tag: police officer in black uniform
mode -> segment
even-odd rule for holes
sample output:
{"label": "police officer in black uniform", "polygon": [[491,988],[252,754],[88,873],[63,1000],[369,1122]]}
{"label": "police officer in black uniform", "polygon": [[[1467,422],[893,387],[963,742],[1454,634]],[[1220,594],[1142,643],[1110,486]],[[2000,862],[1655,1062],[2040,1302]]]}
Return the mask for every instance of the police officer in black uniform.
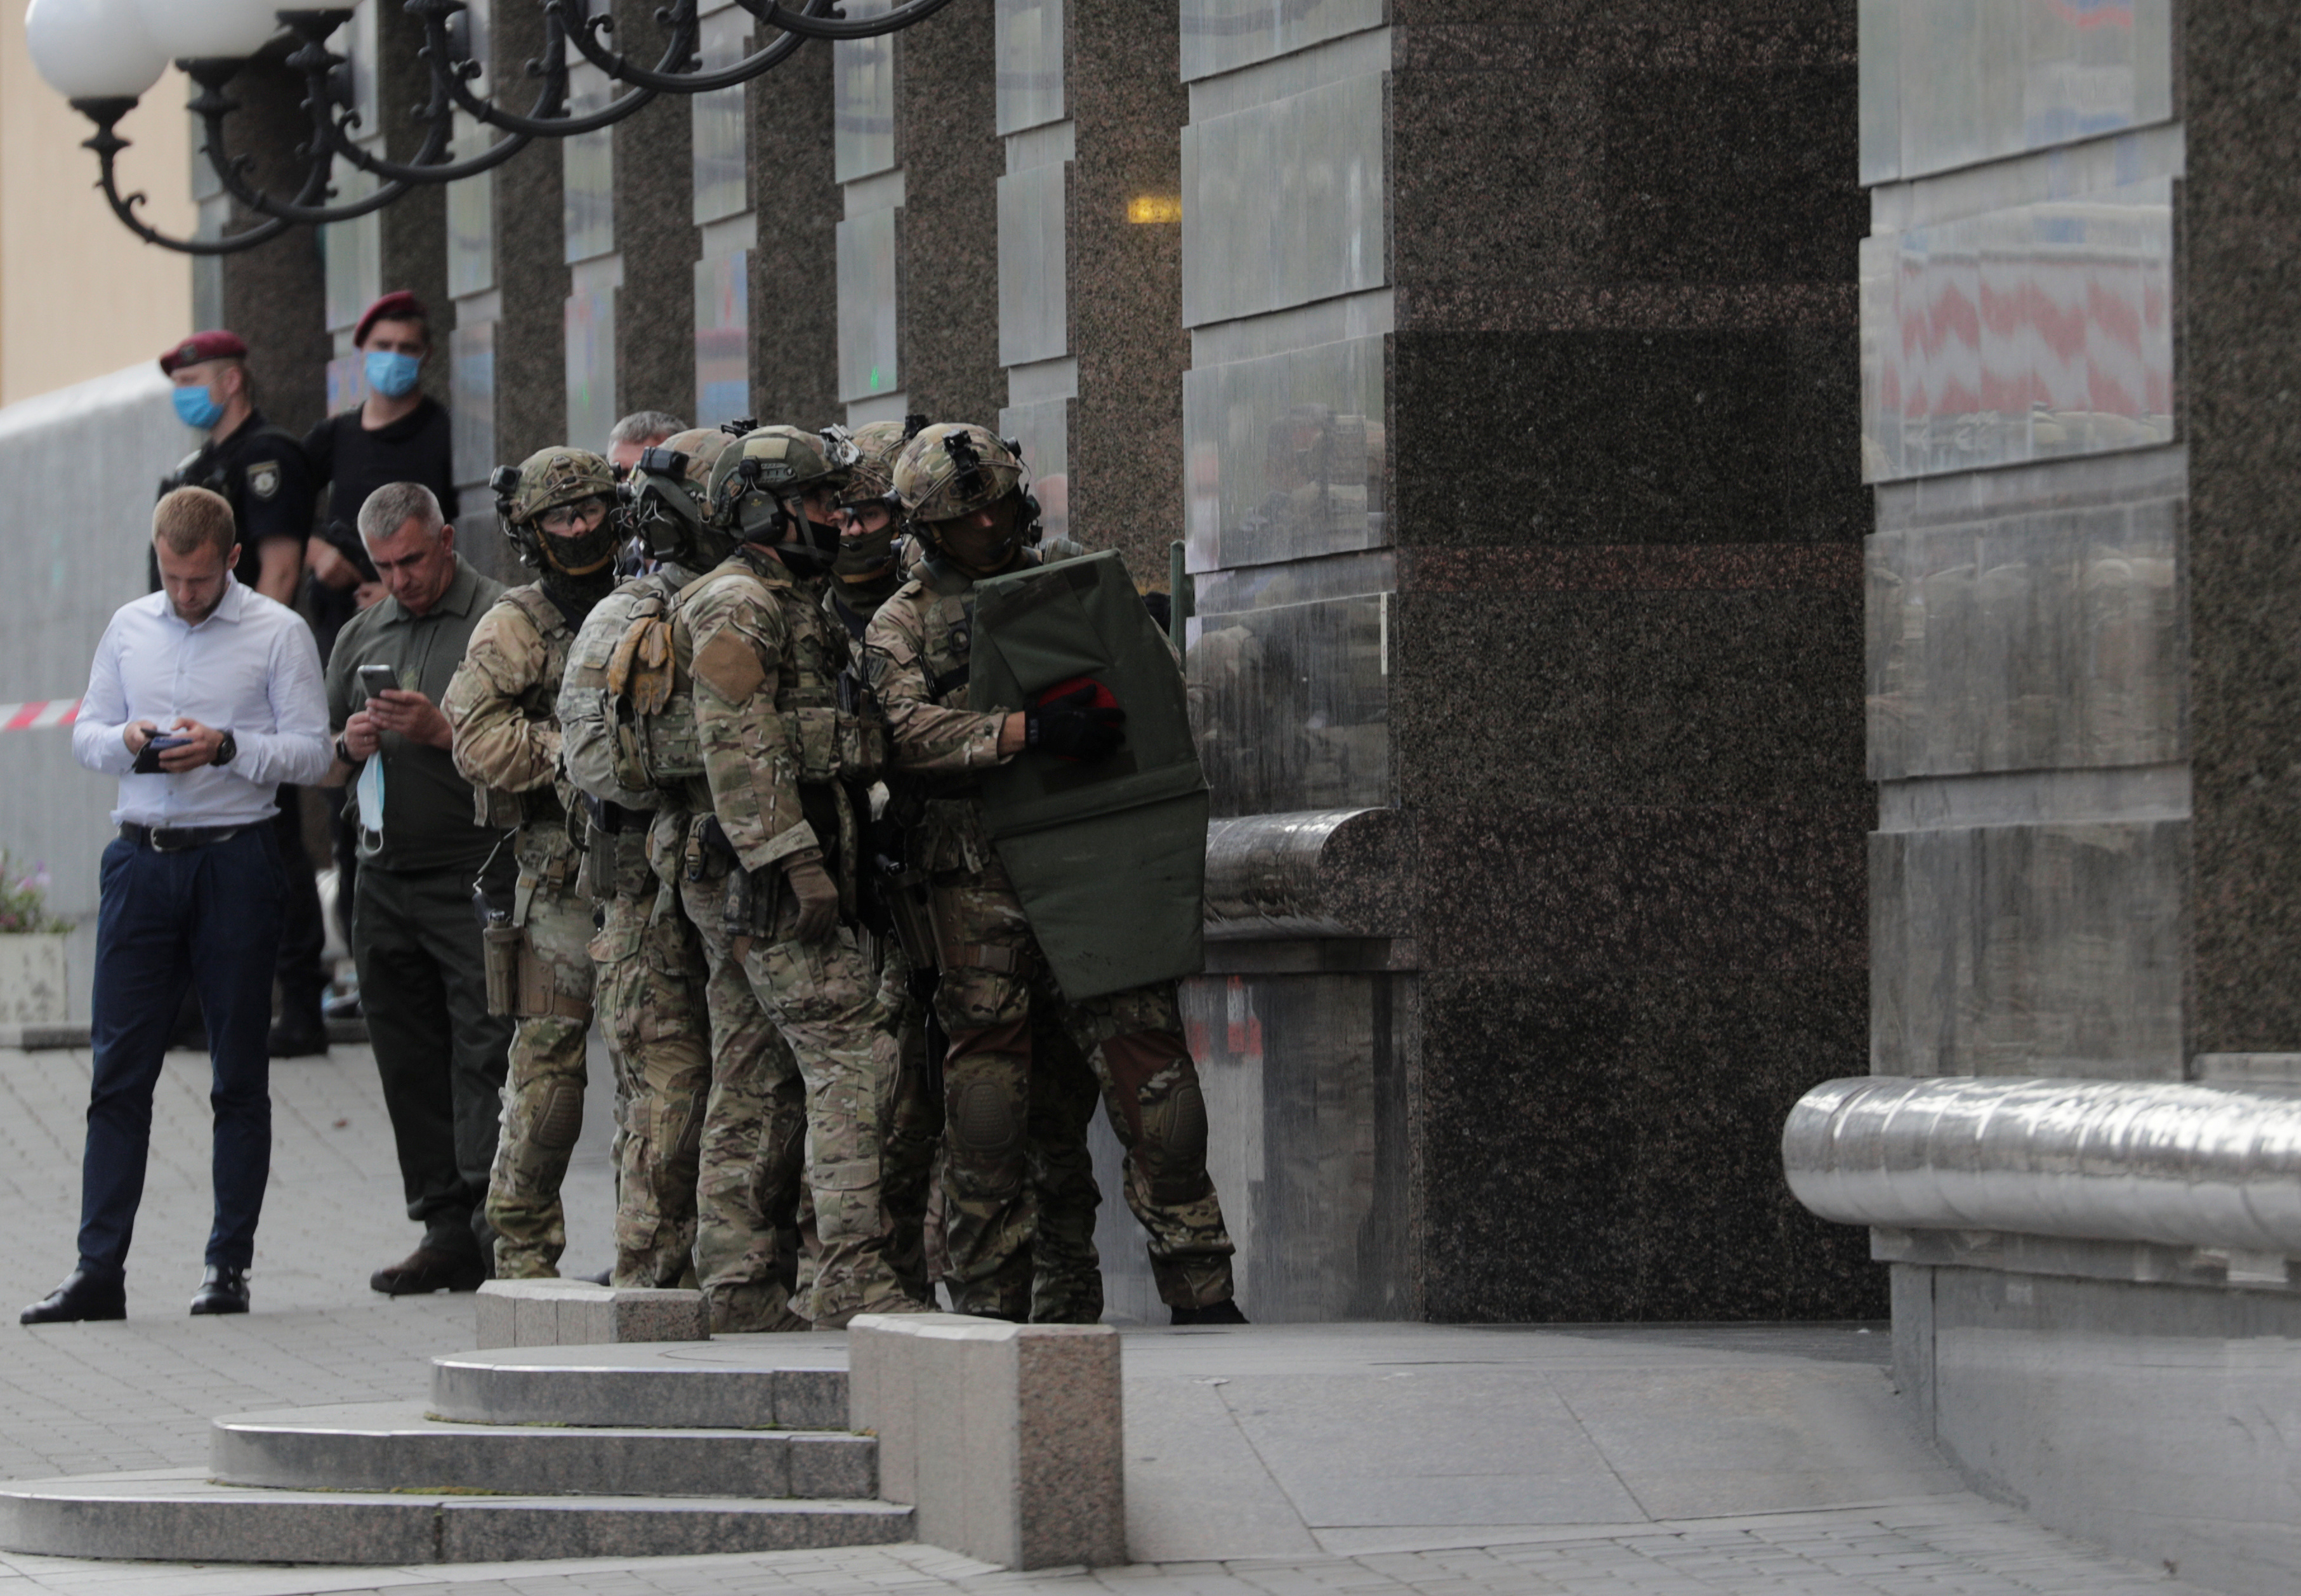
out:
{"label": "police officer in black uniform", "polygon": [[[255,406],[245,342],[230,330],[197,332],[162,355],[159,364],[174,384],[172,397],[180,420],[207,433],[207,441],[159,484],[162,494],[187,485],[210,489],[229,501],[238,525],[241,554],[234,573],[239,582],[293,608],[296,605],[315,497],[305,455],[295,435],[271,423]],[[276,973],[281,991],[281,1015],[270,1037],[270,1052],[274,1058],[322,1053],[328,1046],[320,1002],[327,980],[322,963],[325,938],[315,881],[301,830],[302,807],[296,787],[280,787],[275,830],[289,885]],[[149,585],[160,586],[155,556]]]}

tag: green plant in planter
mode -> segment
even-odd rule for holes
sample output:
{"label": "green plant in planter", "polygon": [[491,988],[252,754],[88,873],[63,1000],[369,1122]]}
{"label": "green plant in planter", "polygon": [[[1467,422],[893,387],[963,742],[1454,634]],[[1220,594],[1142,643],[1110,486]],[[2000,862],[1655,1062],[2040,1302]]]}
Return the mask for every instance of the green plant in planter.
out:
{"label": "green plant in planter", "polygon": [[44,861],[21,878],[11,867],[8,851],[0,848],[0,934],[25,934],[63,932],[71,929],[68,922],[50,913],[46,906],[46,893],[52,881]]}

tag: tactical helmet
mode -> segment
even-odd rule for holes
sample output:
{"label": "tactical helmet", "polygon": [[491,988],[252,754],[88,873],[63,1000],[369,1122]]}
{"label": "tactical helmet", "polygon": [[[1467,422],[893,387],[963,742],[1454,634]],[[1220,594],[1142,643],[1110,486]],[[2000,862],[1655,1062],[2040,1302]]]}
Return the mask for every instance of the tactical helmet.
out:
{"label": "tactical helmet", "polygon": [[1039,506],[1025,486],[1026,472],[1017,447],[980,425],[941,422],[920,431],[896,458],[891,497],[928,543],[942,546],[936,526],[994,506],[1012,497],[1017,501],[1012,538],[995,556],[1001,564],[1015,547],[1035,540]]}
{"label": "tactical helmet", "polygon": [[893,463],[906,444],[927,425],[925,416],[913,414],[901,422],[890,420],[869,422],[855,430],[850,437],[860,456],[839,500],[842,507],[860,505],[875,498],[883,500],[892,487]]}
{"label": "tactical helmet", "polygon": [[816,435],[789,425],[772,425],[749,431],[724,449],[712,467],[709,481],[709,517],[714,524],[740,542],[764,544],[818,568],[828,561],[836,544],[836,529],[814,523],[799,501],[814,488],[843,488],[859,454],[842,429],[830,428]]}
{"label": "tactical helmet", "polygon": [[645,451],[621,487],[626,517],[632,533],[640,538],[651,557],[694,569],[707,569],[726,557],[734,546],[725,532],[709,522],[707,514],[711,470],[735,439],[719,429],[703,428],[679,432]]}
{"label": "tactical helmet", "polygon": [[[618,497],[614,469],[603,455],[563,445],[554,445],[532,454],[513,472],[499,467],[489,480],[498,492],[498,511],[522,561],[531,567],[571,576],[589,576],[608,567],[623,536],[620,517],[615,513]],[[597,527],[571,537],[550,536],[542,531],[541,519],[548,510],[590,498],[598,498],[608,511]]]}

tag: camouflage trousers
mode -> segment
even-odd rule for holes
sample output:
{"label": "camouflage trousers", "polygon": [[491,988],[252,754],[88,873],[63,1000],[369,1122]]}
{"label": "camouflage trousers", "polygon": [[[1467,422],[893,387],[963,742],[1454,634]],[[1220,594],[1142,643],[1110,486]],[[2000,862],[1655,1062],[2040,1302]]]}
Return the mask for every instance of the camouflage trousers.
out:
{"label": "camouflage trousers", "polygon": [[1046,1322],[1091,1322],[1101,1313],[1100,1281],[1092,1231],[1099,1199],[1085,1137],[1098,1095],[1125,1155],[1125,1198],[1147,1235],[1149,1258],[1162,1300],[1173,1308],[1203,1307],[1232,1297],[1231,1242],[1206,1162],[1208,1120],[1194,1063],[1185,1044],[1172,982],[1068,1004],[1053,981],[1003,867],[993,856],[979,872],[939,872],[933,894],[933,930],[944,959],[934,1006],[950,1041],[945,1068],[946,1132],[941,1168],[946,1282],[958,1311]]}
{"label": "camouflage trousers", "polygon": [[615,1055],[624,1091],[618,1145],[614,1283],[639,1287],[679,1286],[691,1273],[696,1226],[699,1158],[711,1074],[710,1040],[704,1007],[705,962],[702,951],[667,888],[657,895],[610,896],[602,906],[600,928],[589,947],[596,967],[598,1020]]}
{"label": "camouflage trousers", "polygon": [[[757,916],[764,932],[740,931],[727,923],[731,875],[682,883],[682,905],[704,943],[712,975],[707,990],[714,1041],[713,1082],[704,1134],[697,1248],[698,1264],[717,1318],[721,1285],[752,1284],[763,1258],[760,1234],[795,1153],[813,1203],[816,1245],[813,1273],[797,1311],[820,1327],[840,1327],[856,1314],[915,1308],[889,1262],[890,1227],[881,1197],[881,1145],[895,1072],[894,1040],[883,1027],[875,983],[848,926],[811,945],[796,938],[797,902],[772,869],[756,878],[773,903]],[[803,1104],[803,1139],[791,1135],[785,1115],[795,1090]]]}
{"label": "camouflage trousers", "polygon": [[883,1147],[882,1194],[891,1232],[886,1256],[908,1294],[925,1304],[933,1300],[926,1230],[937,1157],[945,1123],[941,1095],[930,1090],[926,1005],[912,995],[913,966],[898,944],[890,939],[881,944],[880,1001],[883,1025],[894,1045],[895,1081]]}
{"label": "camouflage trousers", "polygon": [[484,1207],[495,1233],[495,1270],[501,1278],[553,1278],[566,1241],[560,1191],[582,1123],[587,1077],[586,1040],[591,1020],[594,973],[589,946],[592,932],[592,904],[573,889],[572,867],[540,875],[532,866],[523,868],[517,896],[526,903],[515,995],[515,1032],[510,1047],[498,1139]]}

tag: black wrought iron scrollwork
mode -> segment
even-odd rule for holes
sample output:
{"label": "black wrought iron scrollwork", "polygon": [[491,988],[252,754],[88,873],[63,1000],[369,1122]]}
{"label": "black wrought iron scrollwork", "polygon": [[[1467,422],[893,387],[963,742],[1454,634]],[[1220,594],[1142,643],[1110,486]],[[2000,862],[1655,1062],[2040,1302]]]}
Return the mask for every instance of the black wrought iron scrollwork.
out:
{"label": "black wrought iron scrollwork", "polygon": [[[614,19],[589,0],[538,0],[545,22],[541,53],[524,64],[538,90],[525,112],[514,111],[473,90],[484,71],[455,23],[469,0],[404,0],[404,8],[423,28],[417,54],[427,68],[431,92],[407,113],[423,134],[411,159],[393,160],[361,143],[362,117],[343,88],[345,60],[327,42],[354,14],[348,7],[281,10],[276,14],[295,42],[284,63],[304,80],[309,137],[293,152],[305,167],[295,194],[283,198],[255,182],[253,155],[231,150],[229,122],[240,105],[224,91],[248,62],[220,59],[181,62],[197,90],[188,107],[203,129],[205,155],[224,192],[257,223],[215,238],[179,238],[160,232],[138,214],[147,196],[118,189],[117,158],[130,145],[116,125],[138,104],[132,97],[72,100],[97,130],[83,145],[99,158],[98,186],[121,223],[148,243],[191,255],[222,255],[257,247],[292,228],[347,221],[381,210],[417,187],[458,180],[491,171],[540,138],[573,137],[611,126],[666,94],[693,95],[736,88],[775,68],[809,41],[864,39],[898,31],[943,8],[950,0],[903,0],[874,15],[849,19],[835,0],[737,0],[743,12],[773,32],[766,42],[732,65],[704,70],[698,0],[668,0],[653,13],[664,42],[648,64],[618,48]],[[578,115],[572,107],[568,71],[578,62],[590,63],[618,88],[606,105]],[[457,158],[452,151],[458,113],[498,135],[485,149]],[[341,200],[332,178],[337,160],[378,180],[372,192]]]}

